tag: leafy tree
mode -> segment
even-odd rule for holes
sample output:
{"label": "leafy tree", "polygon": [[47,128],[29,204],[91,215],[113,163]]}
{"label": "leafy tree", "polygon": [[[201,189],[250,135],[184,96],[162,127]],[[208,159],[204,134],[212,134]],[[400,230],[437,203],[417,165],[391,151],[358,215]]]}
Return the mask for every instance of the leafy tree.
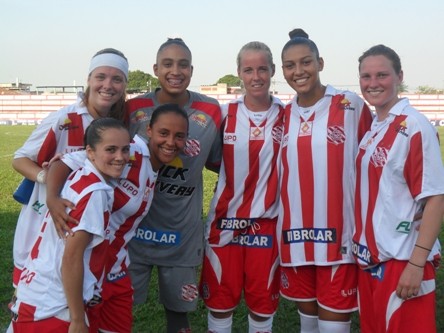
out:
{"label": "leafy tree", "polygon": [[408,86],[403,82],[402,82],[398,89],[399,93],[403,93],[408,92]]}
{"label": "leafy tree", "polygon": [[438,89],[428,86],[419,86],[415,92],[417,94],[442,94],[443,92],[443,90],[442,89]]}
{"label": "leafy tree", "polygon": [[221,83],[226,83],[228,87],[237,87],[241,86],[241,81],[239,77],[231,74],[229,74],[219,78],[219,79],[216,83],[216,84]]}
{"label": "leafy tree", "polygon": [[132,93],[136,93],[144,91],[152,91],[160,85],[158,79],[149,74],[144,72],[140,70],[136,70],[134,71],[129,71],[128,78],[127,92]]}

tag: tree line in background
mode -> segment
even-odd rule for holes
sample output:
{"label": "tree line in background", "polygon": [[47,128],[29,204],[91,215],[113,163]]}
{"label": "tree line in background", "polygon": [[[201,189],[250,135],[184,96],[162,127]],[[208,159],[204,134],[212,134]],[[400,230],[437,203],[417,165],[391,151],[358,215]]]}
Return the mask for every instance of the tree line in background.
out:
{"label": "tree line in background", "polygon": [[[127,93],[133,93],[150,92],[155,90],[159,85],[159,80],[155,77],[151,75],[140,70],[133,71],[129,71],[128,78]],[[241,81],[237,75],[228,74],[218,79],[219,80],[214,84],[222,83],[226,83],[228,87],[241,87],[242,85]],[[420,86],[413,92],[416,94],[444,94],[444,90],[428,86]],[[408,86],[403,82],[399,90],[400,93],[405,93],[409,91]]]}
{"label": "tree line in background", "polygon": [[[149,92],[154,91],[158,87],[160,87],[159,80],[155,77],[151,75],[140,70],[136,70],[134,71],[129,71],[128,78],[127,93],[136,93]],[[238,76],[230,74],[224,76],[219,79],[216,83],[226,83],[228,87],[237,87],[241,86],[241,81]]]}

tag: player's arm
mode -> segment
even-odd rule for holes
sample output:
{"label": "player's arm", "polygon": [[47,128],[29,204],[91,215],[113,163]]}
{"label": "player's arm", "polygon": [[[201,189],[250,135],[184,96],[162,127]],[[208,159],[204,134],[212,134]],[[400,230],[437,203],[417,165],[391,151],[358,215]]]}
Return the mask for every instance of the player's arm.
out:
{"label": "player's arm", "polygon": [[424,208],[421,225],[419,229],[419,234],[409,261],[400,278],[397,288],[397,293],[398,297],[405,299],[418,294],[423,277],[424,272],[424,268],[427,262],[428,257],[439,234],[441,229],[443,216],[444,216],[444,195],[436,195],[428,198]]}
{"label": "player's arm", "polygon": [[216,173],[219,173],[221,164],[222,157],[222,153],[223,133],[223,129],[225,125],[225,121],[223,121],[221,127],[218,131],[216,136],[215,137],[211,147],[209,155],[205,164],[206,169],[210,170]]}
{"label": "player's arm", "polygon": [[54,126],[57,126],[57,121],[59,116],[58,113],[52,113],[42,121],[42,122],[31,134],[21,148],[15,151],[12,165],[15,170],[31,181],[38,181],[37,176],[42,169],[43,162],[48,161],[52,157],[53,157],[56,151],[57,141],[57,136],[54,131]]}
{"label": "player's arm", "polygon": [[48,209],[50,213],[59,237],[64,238],[68,235],[72,235],[72,231],[67,224],[68,222],[78,224],[78,221],[67,214],[66,209],[67,207],[73,209],[75,208],[72,202],[69,201],[60,197],[60,193],[71,170],[66,164],[59,160],[52,163],[48,171],[47,180],[47,192],[46,201]]}
{"label": "player's arm", "polygon": [[66,240],[65,250],[63,255],[61,271],[63,285],[67,300],[71,322],[69,332],[88,332],[88,328],[85,321],[85,317],[83,295],[84,263],[84,253],[86,248],[91,241],[92,235],[86,231],[78,230],[73,235],[68,237]]}
{"label": "player's arm", "polygon": [[26,178],[30,180],[35,182],[37,181],[43,183],[45,182],[45,178],[42,172],[39,180],[38,177],[39,173],[44,169],[37,164],[37,163],[26,157],[21,157],[19,158],[15,158],[12,162],[12,166],[15,170]]}

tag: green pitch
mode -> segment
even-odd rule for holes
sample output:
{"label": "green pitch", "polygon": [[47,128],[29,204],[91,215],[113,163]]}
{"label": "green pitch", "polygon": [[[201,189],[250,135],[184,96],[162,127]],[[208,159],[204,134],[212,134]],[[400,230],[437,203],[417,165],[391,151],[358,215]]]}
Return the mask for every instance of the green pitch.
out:
{"label": "green pitch", "polygon": [[[21,206],[12,199],[12,194],[22,177],[12,169],[11,162],[14,151],[20,147],[33,130],[34,126],[0,126],[0,182],[1,186],[0,197],[0,259],[0,307],[0,333],[5,331],[10,319],[7,305],[12,295],[13,290],[11,285],[12,265],[12,243],[15,229],[15,225]],[[134,307],[134,332],[146,333],[150,332],[155,333],[165,332],[163,308],[157,302],[157,279],[151,279],[150,298],[146,304]],[[280,307],[274,321],[274,332],[296,332],[299,328],[299,322],[297,313],[293,304],[281,299]],[[437,287],[437,308],[438,332],[444,331],[444,275],[442,267],[438,272]],[[206,332],[207,311],[200,301],[198,310],[190,315],[190,319],[193,331],[197,333]],[[217,175],[209,171],[204,171],[204,178],[204,215],[206,215],[213,191]],[[247,332],[247,311],[245,305],[241,304],[237,310],[234,319],[233,332]],[[440,127],[439,131],[441,140],[441,155],[444,156],[444,127]],[[359,323],[356,314],[353,318],[352,332],[358,332]],[[440,238],[444,243],[444,232]]]}

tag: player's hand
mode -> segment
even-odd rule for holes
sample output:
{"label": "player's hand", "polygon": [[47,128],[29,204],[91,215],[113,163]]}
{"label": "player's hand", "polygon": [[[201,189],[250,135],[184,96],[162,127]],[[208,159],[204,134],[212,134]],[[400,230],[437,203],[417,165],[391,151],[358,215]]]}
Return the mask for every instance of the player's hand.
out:
{"label": "player's hand", "polygon": [[396,294],[400,299],[406,300],[417,296],[419,292],[421,283],[423,279],[424,269],[423,267],[418,267],[408,263],[405,268],[400,277],[396,290]]}
{"label": "player's hand", "polygon": [[56,154],[51,158],[49,162],[45,162],[42,164],[42,168],[45,163],[48,169],[53,163],[62,159],[63,155],[62,153],[58,153]]}
{"label": "player's hand", "polygon": [[86,321],[78,321],[80,322],[75,321],[71,321],[69,328],[68,333],[88,333],[89,331],[89,329],[85,322]]}
{"label": "player's hand", "polygon": [[66,208],[75,209],[74,204],[68,200],[57,197],[49,197],[48,195],[46,202],[57,232],[60,238],[65,238],[70,235],[74,235],[71,229],[68,225],[68,223],[78,224],[79,222],[75,219],[70,216],[66,213]]}

